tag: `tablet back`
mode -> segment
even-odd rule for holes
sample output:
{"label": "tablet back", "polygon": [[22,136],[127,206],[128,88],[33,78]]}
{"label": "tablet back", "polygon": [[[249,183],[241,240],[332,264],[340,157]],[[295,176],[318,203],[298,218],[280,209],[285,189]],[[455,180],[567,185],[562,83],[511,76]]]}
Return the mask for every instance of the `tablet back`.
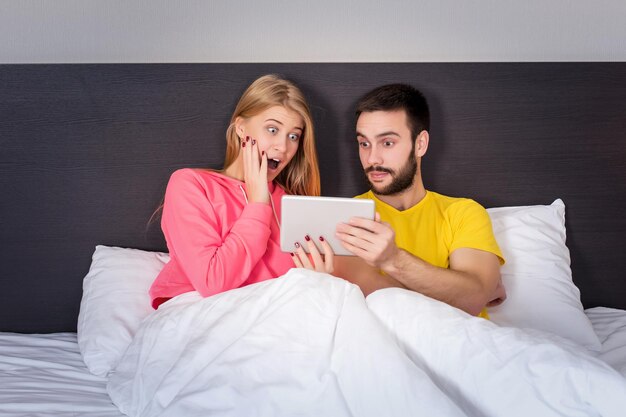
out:
{"label": "tablet back", "polygon": [[322,235],[330,245],[335,255],[353,255],[344,248],[335,237],[335,231],[337,223],[347,223],[351,217],[362,217],[374,220],[375,212],[375,205],[373,200],[348,198],[295,196],[282,196],[281,209],[281,249],[286,252],[293,252],[295,248],[294,243],[299,241],[303,248],[308,252],[305,242],[305,235],[309,235],[316,244],[321,253],[324,253],[318,237]]}

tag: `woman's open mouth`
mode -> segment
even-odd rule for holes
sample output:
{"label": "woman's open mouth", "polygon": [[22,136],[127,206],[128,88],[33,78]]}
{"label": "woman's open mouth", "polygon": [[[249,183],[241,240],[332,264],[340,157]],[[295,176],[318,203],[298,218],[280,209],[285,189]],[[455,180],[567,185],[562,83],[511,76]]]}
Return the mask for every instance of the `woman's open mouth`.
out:
{"label": "woman's open mouth", "polygon": [[277,169],[279,164],[280,164],[280,160],[272,158],[268,158],[268,168],[272,170],[273,170]]}

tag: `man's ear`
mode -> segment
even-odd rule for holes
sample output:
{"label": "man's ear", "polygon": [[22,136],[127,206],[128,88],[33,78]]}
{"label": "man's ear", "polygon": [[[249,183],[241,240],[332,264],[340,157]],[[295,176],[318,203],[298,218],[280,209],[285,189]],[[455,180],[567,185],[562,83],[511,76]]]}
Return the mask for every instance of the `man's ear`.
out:
{"label": "man's ear", "polygon": [[429,142],[429,134],[427,130],[422,130],[419,134],[416,139],[415,146],[415,157],[418,158],[422,157],[426,152],[428,148]]}

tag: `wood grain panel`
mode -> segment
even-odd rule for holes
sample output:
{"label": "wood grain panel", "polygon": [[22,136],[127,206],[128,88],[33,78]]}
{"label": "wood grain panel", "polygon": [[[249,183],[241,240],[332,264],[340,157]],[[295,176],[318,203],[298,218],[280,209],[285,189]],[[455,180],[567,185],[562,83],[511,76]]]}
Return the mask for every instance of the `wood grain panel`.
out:
{"label": "wood grain panel", "polygon": [[277,72],[297,82],[308,97],[316,123],[323,189],[325,195],[350,196],[365,190],[355,144],[353,107],[358,97],[373,87],[392,82],[408,82],[423,90],[430,103],[432,116],[431,145],[423,164],[426,187],[446,194],[472,197],[486,206],[548,204],[561,197],[567,205],[568,245],[571,251],[574,280],[581,290],[584,305],[626,308],[626,262],[621,244],[626,231],[624,212],[626,193],[626,63],[530,63],[420,64],[184,64],[0,65],[0,222],[1,226],[0,327],[2,331],[33,332],[75,331],[83,278],[97,243],[154,250],[166,249],[158,224],[147,223],[163,194],[170,173],[180,167],[221,167],[224,154],[224,133],[234,104],[249,82],[264,73]]}

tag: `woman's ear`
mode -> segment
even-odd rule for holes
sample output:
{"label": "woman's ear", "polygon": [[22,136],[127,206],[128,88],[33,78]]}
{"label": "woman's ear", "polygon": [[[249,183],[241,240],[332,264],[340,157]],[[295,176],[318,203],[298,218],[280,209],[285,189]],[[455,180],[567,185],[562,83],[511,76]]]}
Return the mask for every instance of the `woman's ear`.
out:
{"label": "woman's ear", "polygon": [[245,138],[244,137],[245,130],[244,127],[244,120],[241,116],[236,117],[234,124],[235,130],[237,136],[241,139]]}
{"label": "woman's ear", "polygon": [[424,130],[422,130],[419,134],[416,139],[415,148],[415,154],[416,158],[419,158],[423,156],[426,152],[428,148],[429,142],[429,135],[428,131]]}

